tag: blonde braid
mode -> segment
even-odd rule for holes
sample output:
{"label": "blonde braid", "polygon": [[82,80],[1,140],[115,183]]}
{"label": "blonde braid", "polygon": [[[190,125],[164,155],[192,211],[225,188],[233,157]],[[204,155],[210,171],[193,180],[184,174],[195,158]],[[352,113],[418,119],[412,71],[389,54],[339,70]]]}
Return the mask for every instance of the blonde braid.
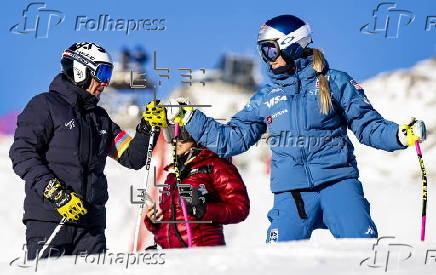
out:
{"label": "blonde braid", "polygon": [[324,56],[322,52],[318,49],[312,49],[313,57],[313,68],[319,75],[318,79],[319,85],[320,112],[325,115],[329,113],[332,107],[332,102],[329,85],[327,78],[324,74],[325,64]]}

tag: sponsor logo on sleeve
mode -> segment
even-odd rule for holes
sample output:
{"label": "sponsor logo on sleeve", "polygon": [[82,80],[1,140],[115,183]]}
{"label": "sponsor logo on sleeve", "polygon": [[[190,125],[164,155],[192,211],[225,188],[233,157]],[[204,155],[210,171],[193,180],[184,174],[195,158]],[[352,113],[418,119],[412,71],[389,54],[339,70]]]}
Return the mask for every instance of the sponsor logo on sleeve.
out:
{"label": "sponsor logo on sleeve", "polygon": [[271,117],[274,118],[276,118],[288,112],[288,111],[289,110],[285,109],[283,110],[282,110],[273,114]]}
{"label": "sponsor logo on sleeve", "polygon": [[360,90],[364,89],[353,79],[351,81],[350,79],[350,83],[357,89]]}

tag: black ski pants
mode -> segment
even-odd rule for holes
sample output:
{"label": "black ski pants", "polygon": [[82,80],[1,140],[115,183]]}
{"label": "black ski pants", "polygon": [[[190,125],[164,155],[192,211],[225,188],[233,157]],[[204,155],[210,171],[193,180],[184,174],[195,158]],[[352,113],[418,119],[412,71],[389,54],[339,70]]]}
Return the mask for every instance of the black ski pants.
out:
{"label": "black ski pants", "polygon": [[[70,224],[64,224],[47,248],[41,258],[54,257],[58,257],[64,255],[93,254],[97,254],[103,252],[106,248],[105,228],[99,227],[85,228]],[[26,238],[27,256],[28,260],[34,260],[43,246],[55,229],[58,224],[57,223],[41,221],[28,220],[26,223]]]}

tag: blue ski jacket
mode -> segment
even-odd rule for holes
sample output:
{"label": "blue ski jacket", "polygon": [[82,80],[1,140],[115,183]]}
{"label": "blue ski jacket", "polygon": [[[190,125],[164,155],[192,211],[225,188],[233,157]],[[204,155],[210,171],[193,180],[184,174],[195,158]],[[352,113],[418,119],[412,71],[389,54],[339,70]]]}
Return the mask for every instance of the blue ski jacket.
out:
{"label": "blue ski jacket", "polygon": [[227,124],[220,124],[197,109],[185,128],[194,139],[222,157],[230,157],[246,151],[259,140],[264,133],[268,130],[267,142],[272,152],[271,173],[271,192],[279,192],[303,188],[308,188],[331,182],[352,178],[358,178],[359,174],[352,144],[347,135],[347,129],[351,129],[361,143],[387,151],[404,149],[397,139],[398,124],[384,119],[372,106],[366,97],[362,88],[346,73],[326,67],[325,74],[329,82],[333,107],[327,115],[320,113],[319,101],[318,74],[312,67],[313,56],[295,60],[295,72],[291,74],[274,75],[270,73],[271,81],[254,94],[244,108],[233,116]]}

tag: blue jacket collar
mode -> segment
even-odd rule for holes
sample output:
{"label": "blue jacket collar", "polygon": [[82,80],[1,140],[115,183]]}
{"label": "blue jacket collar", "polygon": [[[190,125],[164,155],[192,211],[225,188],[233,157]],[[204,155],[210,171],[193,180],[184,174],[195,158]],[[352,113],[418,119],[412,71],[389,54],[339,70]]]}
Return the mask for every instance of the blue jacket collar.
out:
{"label": "blue jacket collar", "polygon": [[[268,74],[272,81],[272,82],[281,86],[287,86],[295,84],[300,83],[304,85],[311,82],[315,80],[318,74],[312,67],[313,61],[313,56],[311,55],[306,57],[295,60],[295,67],[293,71],[289,73],[279,74],[274,74],[269,67]],[[325,60],[326,64],[326,68],[329,68],[327,63]]]}

